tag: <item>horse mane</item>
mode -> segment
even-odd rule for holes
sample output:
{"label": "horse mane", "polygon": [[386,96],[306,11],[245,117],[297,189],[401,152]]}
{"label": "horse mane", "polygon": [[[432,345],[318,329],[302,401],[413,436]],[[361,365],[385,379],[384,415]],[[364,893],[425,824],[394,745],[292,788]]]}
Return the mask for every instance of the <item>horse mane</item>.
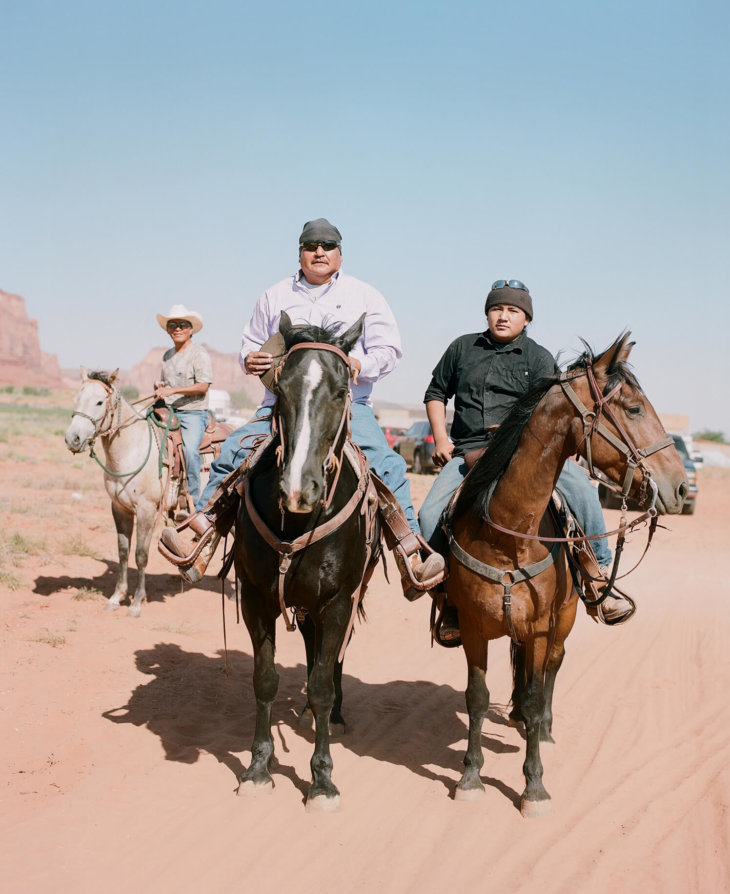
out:
{"label": "horse mane", "polygon": [[[559,382],[560,376],[556,375],[541,379],[524,395],[518,400],[492,437],[485,452],[465,479],[452,511],[452,522],[470,512],[482,518],[486,517],[488,509],[487,500],[491,486],[504,473],[514,454],[524,429],[538,405],[549,389]],[[641,391],[638,381],[626,362],[614,359],[608,371],[607,381],[603,394],[607,393],[619,383],[625,383]],[[596,355],[588,343],[581,339],[585,349],[578,359],[566,367],[566,372],[581,371],[600,360],[606,352]]]}
{"label": "horse mane", "polygon": [[107,370],[93,370],[87,372],[87,378],[100,381],[108,387],[113,387],[113,381],[114,377],[113,373]]}
{"label": "horse mane", "polygon": [[295,325],[291,329],[285,336],[285,341],[287,350],[296,344],[303,343],[319,343],[332,344],[336,339],[343,324],[338,322],[330,323],[325,319],[321,326],[310,324]]}

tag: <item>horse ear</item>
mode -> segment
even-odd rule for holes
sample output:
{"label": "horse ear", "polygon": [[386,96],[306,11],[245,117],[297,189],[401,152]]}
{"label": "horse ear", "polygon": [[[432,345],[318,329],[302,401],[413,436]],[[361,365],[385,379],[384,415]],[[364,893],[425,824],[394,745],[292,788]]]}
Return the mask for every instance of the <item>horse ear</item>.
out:
{"label": "horse ear", "polygon": [[344,333],[335,340],[335,344],[346,354],[349,354],[351,350],[361,335],[364,327],[365,313],[363,313],[357,321]]}
{"label": "horse ear", "polygon": [[629,341],[631,333],[627,332],[620,336],[614,343],[595,360],[593,367],[596,374],[608,377],[619,367],[627,362],[627,361],[635,342]]}
{"label": "horse ear", "polygon": [[119,368],[117,368],[110,374],[108,383],[110,386],[113,385],[117,377],[119,372]]}
{"label": "horse ear", "polygon": [[292,324],[291,319],[286,311],[282,311],[280,316],[279,331],[285,339],[290,332],[292,328]]}
{"label": "horse ear", "polygon": [[86,367],[82,365],[81,364],[80,371],[82,383],[88,379],[88,371]]}

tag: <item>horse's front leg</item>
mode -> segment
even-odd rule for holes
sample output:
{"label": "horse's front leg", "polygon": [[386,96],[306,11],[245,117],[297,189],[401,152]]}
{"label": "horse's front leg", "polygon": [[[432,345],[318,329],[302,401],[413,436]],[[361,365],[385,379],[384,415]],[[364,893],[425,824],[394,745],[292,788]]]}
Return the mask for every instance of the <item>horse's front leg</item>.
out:
{"label": "horse's front leg", "polygon": [[550,646],[548,632],[544,631],[535,634],[533,638],[526,643],[525,660],[525,684],[522,694],[521,710],[525,725],[526,741],[526,756],[523,768],[526,784],[521,800],[521,812],[524,817],[532,817],[548,814],[551,810],[551,800],[542,782],[543,768],[540,755],[541,728],[545,711],[545,676],[546,654]]}
{"label": "horse's front leg", "polygon": [[253,685],[256,698],[256,719],[254,736],[251,750],[252,754],[250,765],[240,778],[239,795],[243,795],[272,790],[274,785],[270,772],[274,757],[274,744],[271,732],[272,706],[278,690],[279,678],[274,659],[275,645],[275,619],[260,616],[256,603],[257,595],[242,593],[242,612],[251,637],[254,653]]}
{"label": "horse's front leg", "polygon": [[152,536],[157,513],[157,506],[146,501],[144,504],[138,505],[136,514],[137,524],[135,558],[137,570],[137,585],[128,612],[129,617],[140,617],[142,603],[146,601],[146,568],[148,561],[150,543]]}
{"label": "horse's front leg", "polygon": [[474,800],[484,795],[484,786],[480,778],[480,771],[484,761],[481,739],[483,722],[488,712],[490,700],[485,678],[487,666],[488,642],[473,631],[473,627],[462,620],[461,629],[462,641],[468,665],[468,679],[466,693],[466,702],[469,719],[469,728],[468,747],[464,759],[465,770],[455,790],[455,800]]}
{"label": "horse's front leg", "polygon": [[338,809],[340,804],[339,792],[331,778],[333,765],[329,745],[329,723],[335,699],[334,668],[349,620],[350,603],[341,598],[331,603],[324,609],[322,618],[316,621],[315,652],[314,664],[308,680],[308,699],[315,718],[315,749],[310,763],[313,781],[307,795],[307,810],[329,811]]}
{"label": "horse's front leg", "polygon": [[127,596],[128,584],[127,577],[130,546],[134,523],[134,515],[112,502],[112,512],[117,532],[118,552],[119,561],[117,579],[114,591],[106,606],[106,610],[116,610],[120,607],[121,601]]}
{"label": "horse's front leg", "polygon": [[[342,713],[342,681],[343,663],[337,660],[334,667],[333,676],[335,691],[334,701],[330,716],[330,736],[345,734],[345,723]],[[311,673],[314,666],[315,644],[315,627],[309,613],[305,613],[302,620],[297,619],[297,625],[302,635],[305,645],[307,664],[307,678]],[[299,717],[298,725],[303,728],[311,729],[314,720],[312,710],[308,701]]]}

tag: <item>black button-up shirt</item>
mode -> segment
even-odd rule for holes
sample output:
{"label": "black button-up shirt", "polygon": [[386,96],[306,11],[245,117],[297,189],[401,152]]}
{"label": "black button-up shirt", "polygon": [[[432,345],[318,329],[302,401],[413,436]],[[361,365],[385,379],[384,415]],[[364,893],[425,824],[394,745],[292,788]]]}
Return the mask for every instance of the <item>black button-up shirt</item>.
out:
{"label": "black button-up shirt", "polygon": [[554,359],[547,349],[539,345],[523,332],[511,342],[504,344],[493,341],[488,331],[461,336],[450,345],[433,371],[432,378],[423,401],[439,400],[445,404],[454,396],[454,418],[450,434],[455,447],[454,456],[462,456],[468,451],[486,445],[488,438],[487,431],[491,426],[501,424],[516,401],[543,377],[554,375],[557,370]]}

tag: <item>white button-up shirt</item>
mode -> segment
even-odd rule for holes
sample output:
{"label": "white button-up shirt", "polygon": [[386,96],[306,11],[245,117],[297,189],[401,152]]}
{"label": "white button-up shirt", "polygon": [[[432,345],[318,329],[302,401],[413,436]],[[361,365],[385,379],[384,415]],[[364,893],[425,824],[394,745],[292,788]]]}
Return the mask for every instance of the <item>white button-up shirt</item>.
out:
{"label": "white button-up shirt", "polygon": [[[282,311],[286,311],[294,325],[304,323],[320,326],[329,326],[338,322],[342,324],[339,335],[343,333],[365,313],[363,332],[349,355],[361,362],[358,384],[353,387],[353,402],[372,405],[370,397],[373,384],[393,370],[402,356],[400,334],[393,314],[382,294],[366,283],[339,270],[323,290],[318,289],[313,293],[301,282],[302,272],[286,278],[265,291],[258,299],[251,318],[243,332],[239,361],[246,375],[244,360],[250,352],[259,350],[268,339],[279,331],[279,323]],[[276,398],[267,388],[262,406],[272,405]]]}

